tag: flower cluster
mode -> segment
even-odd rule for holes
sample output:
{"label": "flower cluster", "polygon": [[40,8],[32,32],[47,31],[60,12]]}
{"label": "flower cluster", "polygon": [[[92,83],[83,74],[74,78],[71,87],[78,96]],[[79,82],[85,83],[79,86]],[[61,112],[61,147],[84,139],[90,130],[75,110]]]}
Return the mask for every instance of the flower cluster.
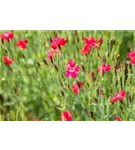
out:
{"label": "flower cluster", "polygon": [[[84,85],[84,83],[79,80],[78,81],[78,76],[81,70],[80,66],[73,60],[69,60],[66,66],[65,75],[68,78],[72,78],[76,80],[76,78],[77,78],[77,81],[73,82],[72,83],[69,87],[71,87],[73,93],[77,95],[80,94],[81,89]],[[51,61],[57,54],[61,54],[61,47],[65,46],[67,42],[68,41],[64,38],[60,37],[56,37],[56,38],[51,39],[50,48],[48,51],[48,61]],[[92,49],[97,49],[102,45],[103,41],[103,39],[97,40],[93,37],[88,38],[84,37],[83,40],[85,42],[85,46],[84,47],[81,51],[82,56],[83,55],[91,53],[94,50]],[[126,96],[126,92],[123,90],[121,90],[112,97],[110,99],[112,103],[114,103],[118,101],[123,102],[123,101]],[[61,112],[60,121],[72,121],[73,119],[72,114],[70,111],[66,110]],[[13,39],[14,38],[14,34],[9,32],[5,32],[7,33],[0,34],[0,39],[3,41],[9,41]],[[111,69],[111,65],[109,64],[104,63],[96,70],[101,73],[109,72]],[[26,49],[29,42],[28,40],[24,39],[23,40],[19,40],[16,44],[16,46],[20,49],[24,50]],[[9,66],[14,63],[15,59],[8,58],[10,57],[8,56],[3,56],[3,61],[6,66]],[[133,51],[128,53],[126,57],[130,58],[130,63],[135,65],[135,50]],[[97,80],[96,79],[94,71],[92,71],[91,74],[93,81]],[[122,121],[122,119],[118,116],[116,116],[116,120],[118,121]],[[115,72],[118,68],[118,66],[115,66],[114,68]],[[40,121],[42,120],[34,119],[31,121]]]}
{"label": "flower cluster", "polygon": [[[10,32],[5,32],[7,33],[0,34],[0,39],[3,41],[8,41],[13,39],[14,38],[14,34]],[[27,48],[28,40],[24,39],[26,40],[21,40],[17,42],[16,46],[21,49],[25,50]],[[12,62],[16,61],[14,59],[10,59],[9,56],[3,56],[3,60],[5,64],[5,65],[10,66],[12,64],[14,63]]]}
{"label": "flower cluster", "polygon": [[97,40],[93,37],[89,38],[84,37],[83,40],[85,42],[85,46],[84,47],[81,51],[82,56],[83,55],[91,53],[93,48],[99,48],[103,42],[103,39]]}
{"label": "flower cluster", "polygon": [[60,54],[61,51],[60,51],[59,47],[61,46],[65,46],[67,42],[68,41],[64,38],[58,37],[51,39],[51,45],[49,50],[48,51],[48,61],[50,61],[56,56],[54,55]]}

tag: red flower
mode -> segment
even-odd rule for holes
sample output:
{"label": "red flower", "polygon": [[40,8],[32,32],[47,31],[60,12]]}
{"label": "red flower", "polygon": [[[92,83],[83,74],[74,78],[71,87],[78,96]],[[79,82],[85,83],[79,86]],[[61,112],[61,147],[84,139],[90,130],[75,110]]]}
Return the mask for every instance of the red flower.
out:
{"label": "red flower", "polygon": [[73,119],[71,112],[67,111],[63,111],[65,112],[62,112],[60,117],[60,121],[72,121]]}
{"label": "red flower", "polygon": [[80,71],[80,67],[78,65],[77,66],[73,60],[70,60],[67,65],[67,69],[65,75],[68,77],[76,78],[78,75]]}
{"label": "red flower", "polygon": [[57,38],[53,38],[51,41],[51,48],[56,49],[59,47],[57,46],[64,46],[67,42],[67,40],[63,38],[55,37]]}
{"label": "red flower", "polygon": [[42,120],[34,119],[31,121],[40,121]]}
{"label": "red flower", "polygon": [[103,40],[101,37],[100,40],[96,40],[94,37],[88,38],[84,37],[83,40],[85,42],[85,46],[84,47],[81,51],[82,56],[83,55],[88,54],[92,52],[92,48],[98,48],[102,45],[103,41]]}
{"label": "red flower", "polygon": [[80,92],[79,87],[77,83],[73,83],[72,88],[72,89],[75,94],[79,94]]}
{"label": "red flower", "polygon": [[83,55],[91,53],[92,51],[91,47],[89,45],[85,45],[83,49],[81,51],[82,56]]}
{"label": "red flower", "polygon": [[111,101],[114,102],[118,101],[118,100],[122,102],[126,96],[126,94],[124,90],[119,91],[121,92],[115,94],[114,97],[111,98]]}
{"label": "red flower", "polygon": [[124,90],[121,90],[119,93],[120,97],[119,95],[119,100],[122,101],[123,101],[123,100],[126,96],[126,94]]}
{"label": "red flower", "polygon": [[130,59],[130,63],[134,65],[135,65],[135,57],[133,57]]}
{"label": "red flower", "polygon": [[128,53],[127,56],[129,59],[130,57],[130,63],[134,65],[135,65],[135,51],[132,51]]}
{"label": "red flower", "polygon": [[96,40],[94,37],[88,38],[84,37],[83,40],[84,42],[92,47],[94,47],[97,41]]}
{"label": "red flower", "polygon": [[3,59],[3,60],[5,64],[5,65],[9,66],[10,65],[14,62],[14,60],[9,58],[8,56],[4,56]]}
{"label": "red flower", "polygon": [[10,40],[14,38],[14,34],[10,32],[8,32],[1,34],[0,37],[3,41],[5,40],[6,41]]}
{"label": "red flower", "polygon": [[121,121],[123,120],[119,117],[121,116],[116,116],[116,121]]}
{"label": "red flower", "polygon": [[132,58],[135,57],[135,51],[132,51],[128,53],[127,56],[128,58]]}
{"label": "red flower", "polygon": [[101,65],[98,69],[98,71],[103,73],[106,72],[110,71],[111,67],[110,65],[105,64]]}
{"label": "red flower", "polygon": [[23,49],[23,50],[26,49],[28,42],[28,40],[21,40],[17,42],[17,47]]}
{"label": "red flower", "polygon": [[57,44],[53,42],[51,44],[51,48],[56,49],[58,48],[58,44]]}
{"label": "red flower", "polygon": [[59,44],[60,46],[64,46],[67,42],[67,40],[63,38],[59,38]]}
{"label": "red flower", "polygon": [[84,36],[83,40],[86,44],[87,45],[88,45],[93,48],[98,48],[98,41],[93,37],[89,38],[89,39],[85,37]]}
{"label": "red flower", "polygon": [[72,89],[75,94],[79,94],[80,92],[80,88],[84,87],[83,86],[83,83],[81,82],[76,82],[78,83],[73,83],[72,85]]}

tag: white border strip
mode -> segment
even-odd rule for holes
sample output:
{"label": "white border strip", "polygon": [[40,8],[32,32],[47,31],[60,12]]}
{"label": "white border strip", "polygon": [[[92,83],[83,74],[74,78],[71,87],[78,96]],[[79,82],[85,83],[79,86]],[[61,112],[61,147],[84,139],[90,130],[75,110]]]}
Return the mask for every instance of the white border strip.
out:
{"label": "white border strip", "polygon": [[0,24],[0,30],[135,30],[135,24]]}

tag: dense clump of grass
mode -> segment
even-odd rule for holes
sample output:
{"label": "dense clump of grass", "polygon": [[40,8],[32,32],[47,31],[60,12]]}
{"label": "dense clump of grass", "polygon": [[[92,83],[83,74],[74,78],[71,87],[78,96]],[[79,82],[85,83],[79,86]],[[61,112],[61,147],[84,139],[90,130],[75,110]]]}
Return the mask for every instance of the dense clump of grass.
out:
{"label": "dense clump of grass", "polygon": [[[122,120],[135,120],[135,83],[134,79],[135,73],[135,69],[133,65],[130,65],[129,61],[126,56],[128,52],[134,49],[135,40],[134,39],[135,31],[14,31],[15,38],[8,42],[4,42],[0,41],[0,120],[30,120],[34,119],[45,120],[59,120],[61,112],[64,110],[72,110],[73,120],[104,120],[108,121],[115,120],[115,116],[117,115],[121,116]],[[66,45],[61,48],[61,55],[56,55],[53,60],[49,62],[46,60],[47,56],[47,51],[50,47],[50,39],[57,36],[66,38],[68,41]],[[93,50],[91,54],[87,55],[81,55],[80,51],[84,45],[82,38],[85,37],[94,37],[98,39],[103,38],[103,43],[99,49]],[[77,79],[67,78],[65,75],[65,67],[69,59],[73,59],[81,67],[81,71]],[[126,97],[122,103],[119,102],[112,104],[110,98],[121,89],[126,90]],[[80,94],[75,95],[71,89],[72,83],[78,81],[78,80],[83,82],[84,86],[81,90]],[[28,39],[29,43],[26,50],[21,50],[16,47],[16,42],[22,39]],[[101,74],[96,70],[104,62],[111,65],[111,71]],[[15,62],[10,66],[6,66],[3,61],[3,56],[7,55],[15,59]],[[119,65],[119,68],[116,72],[113,67]],[[95,74],[93,79],[92,70]],[[4,33],[6,31],[0,31],[0,33]]]}

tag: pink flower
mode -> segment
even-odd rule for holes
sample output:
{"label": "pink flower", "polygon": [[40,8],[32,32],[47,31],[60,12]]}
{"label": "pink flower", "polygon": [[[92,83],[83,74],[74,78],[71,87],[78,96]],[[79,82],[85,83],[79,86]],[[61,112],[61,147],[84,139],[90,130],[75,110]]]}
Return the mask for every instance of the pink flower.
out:
{"label": "pink flower", "polygon": [[77,66],[73,60],[70,60],[67,65],[67,69],[65,75],[67,76],[65,77],[69,77],[76,78],[77,77],[80,71],[80,67],[78,65]]}
{"label": "pink flower", "polygon": [[70,60],[67,65],[68,69],[69,67],[73,67],[77,64],[72,60]]}
{"label": "pink flower", "polygon": [[6,40],[4,41],[12,40],[14,38],[14,34],[10,32],[8,32],[1,34],[0,37],[3,41]]}
{"label": "pink flower", "polygon": [[75,72],[78,73],[80,72],[80,68],[77,64],[74,68]]}
{"label": "pink flower", "polygon": [[78,76],[78,72],[77,71],[76,73],[74,68],[71,68],[66,71],[66,76],[69,77],[76,78]]}
{"label": "pink flower", "polygon": [[115,94],[111,99],[112,103],[113,102],[119,101],[118,100],[122,102],[126,96],[126,94],[124,90],[119,91],[121,92]]}
{"label": "pink flower", "polygon": [[102,65],[98,68],[98,71],[102,73],[110,71],[111,67],[110,65],[104,64]]}

